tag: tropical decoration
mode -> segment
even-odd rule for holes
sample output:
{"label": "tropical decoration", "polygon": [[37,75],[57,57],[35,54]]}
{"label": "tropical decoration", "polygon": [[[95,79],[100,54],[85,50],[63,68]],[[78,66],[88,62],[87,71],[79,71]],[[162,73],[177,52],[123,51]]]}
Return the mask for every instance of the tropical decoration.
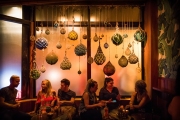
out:
{"label": "tropical decoration", "polygon": [[87,50],[86,46],[81,43],[75,47],[74,51],[77,56],[81,56],[85,55]]}
{"label": "tropical decoration", "polygon": [[115,72],[115,68],[110,61],[104,66],[103,71],[105,75],[110,76],[114,74]]}
{"label": "tropical decoration", "polygon": [[34,68],[31,70],[30,71],[30,78],[35,80],[39,78],[41,74],[41,73],[38,69]]}
{"label": "tropical decoration", "polygon": [[50,30],[48,28],[45,30],[45,34],[48,35],[50,34]]}
{"label": "tropical decoration", "polygon": [[58,56],[53,52],[53,50],[48,54],[47,54],[46,58],[46,62],[51,65],[52,65],[56,64],[58,60]]}
{"label": "tropical decoration", "polygon": [[111,38],[112,41],[114,45],[118,46],[119,45],[123,42],[122,36],[118,33],[115,33]]}
{"label": "tropical decoration", "polygon": [[138,62],[138,58],[134,53],[134,52],[129,56],[128,60],[130,64],[136,64]]}
{"label": "tropical decoration", "polygon": [[99,45],[96,53],[94,58],[94,62],[98,65],[102,65],[106,60],[106,59],[105,55],[104,55],[100,45],[100,39],[99,41]]}
{"label": "tropical decoration", "polygon": [[87,34],[84,34],[83,37],[83,39],[87,39]]}
{"label": "tropical decoration", "polygon": [[62,47],[61,43],[60,42],[59,40],[57,44],[56,43],[56,48],[59,49],[63,48]]}
{"label": "tropical decoration", "polygon": [[35,42],[36,49],[37,48],[41,50],[47,48],[48,44],[48,42],[46,38],[42,37],[38,38]]}
{"label": "tropical decoration", "polygon": [[70,70],[71,66],[71,63],[66,56],[66,52],[65,50],[65,55],[63,60],[60,65],[60,68],[63,70]]}
{"label": "tropical decoration", "polygon": [[128,61],[126,57],[125,57],[123,54],[119,60],[118,59],[118,64],[122,67],[126,67],[128,65]]}
{"label": "tropical decoration", "polygon": [[127,47],[126,51],[125,49],[125,53],[128,57],[131,53],[131,51],[129,47]]}

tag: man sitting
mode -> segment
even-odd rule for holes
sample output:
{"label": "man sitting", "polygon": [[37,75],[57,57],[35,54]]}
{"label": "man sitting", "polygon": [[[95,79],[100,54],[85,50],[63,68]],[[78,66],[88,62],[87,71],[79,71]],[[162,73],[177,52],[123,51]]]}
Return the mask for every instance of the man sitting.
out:
{"label": "man sitting", "polygon": [[61,82],[61,87],[58,91],[58,101],[59,109],[59,113],[61,120],[72,120],[72,119],[75,114],[76,110],[74,102],[75,102],[76,93],[73,91],[69,89],[70,83],[71,82],[67,79],[62,79]]}

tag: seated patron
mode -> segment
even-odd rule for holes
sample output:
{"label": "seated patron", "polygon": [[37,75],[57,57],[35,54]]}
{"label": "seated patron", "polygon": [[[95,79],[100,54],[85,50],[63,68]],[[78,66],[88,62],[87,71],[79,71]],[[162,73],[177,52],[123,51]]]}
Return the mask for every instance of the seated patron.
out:
{"label": "seated patron", "polygon": [[141,111],[142,113],[142,111],[145,112],[151,112],[151,104],[149,95],[147,93],[146,86],[146,82],[145,84],[144,80],[138,80],[137,82],[136,80],[135,87],[135,92],[132,93],[131,98],[129,104],[130,105],[125,106],[127,107],[125,108],[130,110],[130,113],[136,113]]}
{"label": "seated patron", "polygon": [[[55,109],[55,104],[57,103],[55,103],[57,98],[56,97],[56,92],[52,89],[51,82],[48,80],[46,79],[42,81],[41,85],[41,89],[38,93],[36,102],[35,107],[35,108],[34,112],[39,113],[37,114],[42,115],[42,119],[45,120],[47,119],[47,113],[52,112],[50,113],[55,113],[53,112],[57,109]],[[36,116],[33,116],[32,120],[37,120],[39,116],[38,115],[34,115]]]}
{"label": "seated patron", "polygon": [[[113,84],[113,79],[109,77],[107,77],[107,79],[106,77],[104,81],[104,85],[101,89],[99,93],[99,100],[103,102],[106,102],[106,106],[107,106],[108,110],[109,114],[108,112],[110,118],[114,120],[118,120],[119,119],[118,115],[118,111],[120,100],[120,96],[118,88],[113,86],[114,82]],[[101,111],[103,116],[105,113],[104,114],[105,110],[104,112],[105,109],[104,109]]]}
{"label": "seated patron", "polygon": [[20,82],[20,77],[16,75],[12,75],[10,79],[10,85],[1,89],[0,90],[0,120],[31,120],[31,116],[25,113],[19,111],[18,109],[20,106],[20,104],[17,100],[16,102],[16,98],[17,92],[18,90],[14,88],[18,87],[18,86]]}
{"label": "seated patron", "polygon": [[70,83],[71,82],[67,79],[62,79],[61,82],[61,87],[58,91],[58,98],[59,114],[59,118],[57,119],[64,120],[72,120],[75,115],[76,111],[75,105],[74,101],[75,102],[76,93],[73,91],[69,89]]}
{"label": "seated patron", "polygon": [[98,83],[95,81],[91,79],[90,78],[87,82],[86,88],[82,96],[81,101],[79,107],[79,112],[81,119],[82,120],[102,120],[101,107],[103,107],[105,105],[104,102],[100,102],[98,103],[97,99],[96,92],[98,88]]}
{"label": "seated patron", "polygon": [[168,112],[170,115],[172,117],[167,119],[171,120],[180,120],[180,66],[177,71],[177,73],[175,83],[175,95],[172,99],[168,107]]}

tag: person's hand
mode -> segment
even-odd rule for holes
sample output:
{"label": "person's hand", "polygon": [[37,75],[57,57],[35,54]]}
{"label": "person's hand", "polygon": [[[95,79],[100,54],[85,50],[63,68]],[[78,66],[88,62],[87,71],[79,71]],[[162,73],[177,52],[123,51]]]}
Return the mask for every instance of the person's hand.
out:
{"label": "person's hand", "polygon": [[62,101],[60,101],[58,102],[59,106],[63,104],[65,102]]}
{"label": "person's hand", "polygon": [[132,105],[130,105],[130,110],[133,110],[134,108],[134,106]]}
{"label": "person's hand", "polygon": [[105,106],[105,102],[100,102],[96,105],[98,105],[98,107],[102,107]]}
{"label": "person's hand", "polygon": [[116,97],[117,100],[120,100],[121,97],[119,93]]}
{"label": "person's hand", "polygon": [[17,104],[13,104],[12,107],[13,108],[19,108],[20,107],[20,103],[15,103]]}
{"label": "person's hand", "polygon": [[112,102],[112,98],[108,100],[108,103]]}

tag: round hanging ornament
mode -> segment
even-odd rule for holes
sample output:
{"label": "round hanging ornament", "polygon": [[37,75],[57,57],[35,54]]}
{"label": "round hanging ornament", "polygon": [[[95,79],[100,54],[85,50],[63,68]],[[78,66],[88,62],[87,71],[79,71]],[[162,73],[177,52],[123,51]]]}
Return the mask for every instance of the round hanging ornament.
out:
{"label": "round hanging ornament", "polygon": [[90,55],[87,60],[88,63],[91,64],[92,64],[94,60],[93,59]]}
{"label": "round hanging ornament", "polygon": [[115,72],[115,68],[110,61],[104,66],[103,71],[105,75],[110,76],[114,74]]}
{"label": "round hanging ornament", "polygon": [[42,37],[38,38],[35,42],[36,49],[37,48],[41,50],[47,48],[48,44],[48,42],[46,38]]}
{"label": "round hanging ornament", "polygon": [[138,57],[133,53],[129,56],[128,60],[130,64],[136,64],[138,61]]}
{"label": "round hanging ornament", "polygon": [[105,44],[104,42],[104,48],[106,48],[106,50],[109,46],[110,45],[106,42]]}
{"label": "round hanging ornament", "polygon": [[87,35],[85,33],[83,36],[83,39],[87,39]]}
{"label": "round hanging ornament", "polygon": [[70,33],[69,31],[68,38],[71,40],[77,40],[78,39],[78,35],[73,29]]}
{"label": "round hanging ornament", "polygon": [[48,29],[46,29],[45,32],[46,35],[49,35],[50,34],[50,30]]}
{"label": "round hanging ornament", "polygon": [[51,65],[52,65],[56,64],[58,60],[58,56],[52,51],[48,54],[47,54],[46,58],[46,62]]}
{"label": "round hanging ornament", "polygon": [[99,38],[95,32],[95,37],[94,35],[93,39],[96,43],[99,39]]}
{"label": "round hanging ornament", "polygon": [[66,32],[65,28],[61,28],[60,31],[61,34],[65,34]]}
{"label": "round hanging ornament", "polygon": [[128,65],[128,61],[126,57],[125,57],[123,54],[119,60],[118,59],[118,64],[122,67],[126,67]]}
{"label": "round hanging ornament", "polygon": [[129,48],[128,46],[125,52],[125,53],[128,57],[131,53],[131,50]]}
{"label": "round hanging ornament", "polygon": [[87,50],[86,46],[81,43],[75,47],[74,51],[77,56],[81,56],[85,55]]}
{"label": "round hanging ornament", "polygon": [[41,72],[35,68],[31,70],[30,71],[30,78],[34,79],[35,80],[39,78],[41,74]]}
{"label": "round hanging ornament", "polygon": [[54,27],[57,28],[58,28],[59,24],[58,21],[55,21],[54,23]]}
{"label": "round hanging ornament", "polygon": [[45,66],[43,64],[40,69],[40,70],[43,74],[46,70]]}
{"label": "round hanging ornament", "polygon": [[112,41],[114,45],[118,46],[119,45],[123,42],[123,39],[121,35],[117,33],[116,33],[111,37],[111,41]]}
{"label": "round hanging ornament", "polygon": [[136,29],[136,32],[134,34],[134,40],[139,41],[137,42],[142,42],[146,40],[147,39],[146,34],[146,32],[140,27],[139,26],[137,31]]}
{"label": "round hanging ornament", "polygon": [[61,49],[62,47],[62,46],[59,41],[56,45],[56,46],[57,49]]}

